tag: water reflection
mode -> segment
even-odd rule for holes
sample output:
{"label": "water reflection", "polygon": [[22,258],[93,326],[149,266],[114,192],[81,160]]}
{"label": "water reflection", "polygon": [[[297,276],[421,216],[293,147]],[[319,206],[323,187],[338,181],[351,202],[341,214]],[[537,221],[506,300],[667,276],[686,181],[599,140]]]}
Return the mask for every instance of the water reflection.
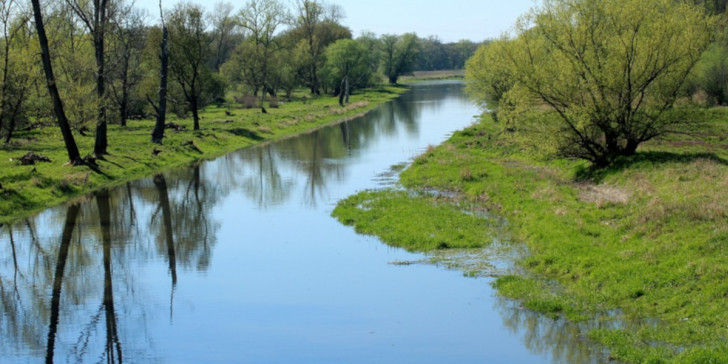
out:
{"label": "water reflection", "polygon": [[[362,119],[349,121],[297,137],[250,149],[98,193],[76,204],[50,209],[36,217],[0,227],[0,361],[108,362],[190,361],[195,349],[185,347],[207,335],[207,341],[227,341],[246,327],[254,327],[255,315],[245,321],[237,317],[245,314],[240,305],[233,305],[227,315],[189,309],[193,297],[202,299],[212,295],[227,296],[227,284],[257,287],[254,283],[276,275],[269,270],[293,268],[298,260],[276,265],[279,259],[285,259],[297,247],[286,246],[253,274],[242,261],[247,258],[243,253],[235,261],[214,255],[224,244],[228,253],[251,247],[238,241],[243,235],[263,245],[282,244],[271,239],[299,242],[302,228],[282,238],[276,223],[250,210],[260,209],[262,214],[301,208],[294,216],[298,221],[280,223],[284,226],[297,224],[326,226],[323,231],[313,231],[311,240],[325,240],[335,224],[320,207],[330,208],[332,190],[339,198],[371,185],[372,174],[385,170],[389,165],[402,162],[429,144],[439,142],[446,132],[463,126],[447,126],[451,119],[466,119],[476,111],[460,92],[461,85],[418,87],[404,97],[375,110]],[[560,328],[545,331],[518,314],[505,310],[506,326],[529,331],[539,340],[525,340],[532,349],[560,346],[544,338],[562,334]],[[342,277],[350,276],[344,267],[363,263],[359,261],[318,260],[296,257],[314,261],[297,267],[311,271],[288,273],[287,281],[299,275],[315,276],[323,265],[337,266]],[[251,312],[274,312],[263,303],[287,289],[274,287],[258,295]],[[178,349],[182,357],[159,351],[160,342],[175,341],[177,334],[187,337]],[[265,329],[251,336],[265,338],[275,317],[266,319]],[[426,120],[441,109],[448,111],[443,120]],[[226,261],[214,279],[204,277],[215,273],[216,260]],[[337,240],[321,251],[328,252],[346,245]],[[419,138],[433,130],[441,134],[422,143]],[[205,332],[197,327],[208,321],[216,329]],[[183,326],[198,315],[198,321],[187,330]],[[378,292],[383,283],[377,283],[367,291]],[[222,231],[224,224],[235,232],[225,235]],[[319,212],[322,219],[314,220],[309,212]],[[353,343],[367,342],[370,338],[349,340]],[[336,292],[330,297],[345,298],[346,294]],[[226,326],[234,326],[233,331],[222,331]],[[404,330],[406,335],[423,330]],[[354,302],[330,305],[353,306]],[[291,301],[290,306],[307,306]],[[367,290],[363,280],[357,284]],[[562,343],[573,340],[567,335]],[[215,309],[225,306],[218,302]]]}

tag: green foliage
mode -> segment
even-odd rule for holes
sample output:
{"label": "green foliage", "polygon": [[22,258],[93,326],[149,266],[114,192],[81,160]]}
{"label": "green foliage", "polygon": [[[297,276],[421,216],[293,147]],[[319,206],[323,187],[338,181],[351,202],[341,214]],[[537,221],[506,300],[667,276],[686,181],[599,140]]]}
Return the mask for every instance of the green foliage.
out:
{"label": "green foliage", "polygon": [[499,105],[505,93],[513,88],[515,81],[510,69],[502,66],[508,63],[506,48],[507,50],[509,40],[504,38],[490,42],[479,47],[475,53],[467,62],[465,68],[465,76],[468,81],[466,86],[466,90],[481,107],[497,111]]}
{"label": "green foliage", "polygon": [[411,71],[415,65],[416,57],[419,51],[419,41],[417,37],[414,33],[408,33],[400,36],[394,35],[383,35],[380,40],[381,42],[383,61],[382,59],[382,66],[383,72],[388,79],[390,84],[396,84],[400,76]]}
{"label": "green foliage", "polygon": [[443,43],[435,36],[428,37],[419,39],[420,47],[420,52],[418,52],[413,70],[418,71],[453,70],[463,70],[467,60],[471,58],[480,45],[468,40],[463,40],[453,43]]}
{"label": "green foliage", "polygon": [[373,75],[376,69],[372,68],[374,54],[370,53],[366,44],[357,40],[345,39],[337,41],[329,46],[326,51],[325,57],[327,61],[322,71],[323,78],[324,82],[328,83],[328,88],[335,90],[338,95],[341,80],[348,75],[351,89],[370,87],[373,82]]}
{"label": "green foliage", "polygon": [[[555,148],[560,155],[585,159],[598,166],[607,165],[619,156],[632,155],[640,144],[662,134],[669,127],[684,120],[672,117],[670,113],[688,75],[708,44],[716,22],[695,6],[670,0],[635,0],[579,1],[551,0],[521,19],[516,26],[516,38],[497,43],[494,56],[486,49],[471,64],[470,74],[476,84],[470,89],[487,103],[498,102],[499,119],[508,119],[519,131],[532,132],[535,143],[545,131],[557,136]],[[542,128],[534,124],[542,114],[553,114],[558,122]],[[502,92],[502,85],[512,85],[508,92]],[[493,60],[495,64],[484,64],[483,58]],[[491,68],[485,71],[477,70],[478,66]]]}
{"label": "green foliage", "polygon": [[[694,95],[696,95],[696,101],[700,102],[704,102],[711,106],[728,104],[728,46],[723,42],[713,42],[702,56],[692,76],[689,80],[688,90]],[[700,92],[705,92],[706,100],[700,100]]]}
{"label": "green foliage", "polygon": [[205,31],[207,26],[202,6],[187,3],[179,3],[169,15],[168,27],[170,39],[174,39],[170,44],[170,76],[179,88],[170,88],[170,94],[172,98],[185,103],[193,115],[194,129],[199,131],[199,110],[224,94],[224,84],[216,80],[208,66],[211,55],[211,45],[209,36]]}
{"label": "green foliage", "polygon": [[488,220],[465,213],[452,204],[437,202],[435,198],[420,196],[416,198],[403,191],[383,190],[385,191],[365,191],[340,201],[332,215],[346,225],[351,225],[360,233],[375,235],[390,245],[404,248],[410,251],[426,251],[456,248],[477,248],[489,245],[492,240]]}
{"label": "green foliage", "polygon": [[[267,114],[261,114],[256,110],[234,109],[223,107],[210,107],[202,113],[207,123],[204,131],[192,131],[192,119],[171,119],[173,123],[186,127],[185,131],[166,132],[163,146],[149,143],[149,133],[155,122],[151,120],[130,120],[128,126],[109,125],[109,139],[117,142],[110,143],[106,160],[98,160],[98,170],[87,166],[73,167],[63,164],[67,159],[63,142],[57,127],[51,126],[18,133],[15,141],[0,148],[0,223],[27,216],[35,211],[84,195],[96,190],[153,174],[166,169],[196,161],[203,158],[212,158],[250,145],[278,139],[303,132],[363,113],[401,94],[405,88],[390,88],[363,91],[354,96],[351,104],[345,108],[333,107],[337,102],[336,98],[324,97],[309,101],[298,101],[288,102],[275,109],[270,109]],[[22,166],[12,160],[25,154],[30,149],[51,159],[50,163]],[[93,135],[77,137],[80,150],[91,150],[94,142]]]}
{"label": "green foliage", "polygon": [[[453,135],[448,142],[423,154],[401,176],[402,185],[414,190],[446,190],[459,192],[466,201],[503,215],[507,220],[511,238],[526,245],[528,253],[519,263],[529,274],[503,276],[494,283],[500,294],[520,300],[524,307],[551,316],[580,321],[589,320],[586,324],[606,322],[589,331],[589,339],[608,348],[612,358],[625,362],[722,362],[726,360],[725,342],[728,338],[728,311],[726,307],[728,260],[728,197],[724,192],[728,178],[728,152],[725,148],[725,137],[728,133],[728,113],[721,108],[691,113],[688,117],[697,122],[679,126],[678,133],[660,137],[644,144],[635,156],[621,158],[610,168],[576,180],[577,172],[588,166],[583,162],[557,159],[546,162],[528,153],[520,139],[502,132],[490,119]],[[462,173],[466,169],[482,173]]]}

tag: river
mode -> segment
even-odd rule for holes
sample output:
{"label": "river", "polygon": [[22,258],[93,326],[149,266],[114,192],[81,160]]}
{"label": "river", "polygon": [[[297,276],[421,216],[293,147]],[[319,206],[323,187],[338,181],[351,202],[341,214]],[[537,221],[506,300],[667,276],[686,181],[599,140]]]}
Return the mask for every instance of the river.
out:
{"label": "river", "polygon": [[442,143],[451,132],[471,124],[479,110],[464,96],[462,83],[439,82],[414,86],[412,91],[360,118],[289,139],[256,147],[100,192],[72,204],[51,208],[31,218],[0,228],[0,363],[84,363],[88,362],[171,363],[536,363],[592,361],[578,330],[561,321],[539,317],[494,294],[488,278],[464,278],[463,273],[428,264],[396,265],[390,262],[420,260],[422,256],[386,246],[373,237],[359,235],[330,216],[337,201],[359,191],[389,185],[396,177],[391,166],[408,162],[428,146]]}

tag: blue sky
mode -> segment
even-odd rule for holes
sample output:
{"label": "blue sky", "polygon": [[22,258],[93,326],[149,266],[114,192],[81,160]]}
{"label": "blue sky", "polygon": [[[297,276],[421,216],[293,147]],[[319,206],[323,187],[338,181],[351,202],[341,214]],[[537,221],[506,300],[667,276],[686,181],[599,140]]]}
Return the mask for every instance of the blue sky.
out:
{"label": "blue sky", "polygon": [[[330,0],[326,2],[339,4],[344,10],[346,15],[343,24],[351,28],[355,36],[366,30],[379,34],[402,34],[408,32],[415,32],[421,37],[435,35],[445,42],[452,42],[462,39],[477,41],[497,37],[512,27],[518,17],[537,3],[533,0],[362,0]],[[153,18],[157,17],[159,0],[136,0],[136,6],[148,9]],[[211,9],[218,0],[188,0]],[[248,0],[225,0],[240,9]],[[162,0],[164,8],[171,8],[178,0]],[[292,9],[293,0],[283,0]]]}

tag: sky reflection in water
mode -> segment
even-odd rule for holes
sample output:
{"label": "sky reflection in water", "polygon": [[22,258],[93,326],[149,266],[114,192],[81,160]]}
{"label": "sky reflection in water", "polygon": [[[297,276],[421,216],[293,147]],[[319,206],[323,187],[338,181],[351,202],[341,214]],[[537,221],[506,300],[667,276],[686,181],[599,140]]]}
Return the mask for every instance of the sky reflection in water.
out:
{"label": "sky reflection in water", "polygon": [[276,143],[244,150],[214,160],[104,191],[77,205],[52,208],[36,217],[0,228],[0,361],[5,363],[49,361],[58,362],[164,362],[169,363],[256,362],[355,362],[378,363],[411,362],[511,362],[590,361],[587,350],[572,344],[576,338],[566,335],[541,335],[547,322],[535,326],[511,303],[495,298],[486,279],[465,279],[461,273],[426,265],[394,266],[387,262],[417,260],[419,256],[385,246],[375,238],[358,235],[329,216],[337,200],[363,189],[376,188],[391,165],[408,161],[429,146],[442,142],[450,132],[469,125],[478,111],[463,95],[461,83],[445,83],[416,86],[409,94],[370,113],[366,117]]}

